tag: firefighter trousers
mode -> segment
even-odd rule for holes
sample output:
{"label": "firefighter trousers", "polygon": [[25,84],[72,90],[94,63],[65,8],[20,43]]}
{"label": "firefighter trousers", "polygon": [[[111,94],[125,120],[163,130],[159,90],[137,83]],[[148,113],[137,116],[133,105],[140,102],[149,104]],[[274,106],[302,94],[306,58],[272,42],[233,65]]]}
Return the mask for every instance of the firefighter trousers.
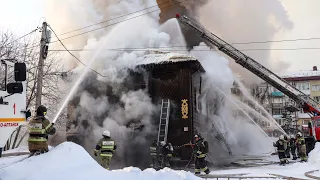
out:
{"label": "firefighter trousers", "polygon": [[285,152],[278,152],[279,160],[280,160],[280,164],[285,164],[286,162],[286,157]]}
{"label": "firefighter trousers", "polygon": [[150,167],[155,169],[159,168],[159,159],[157,155],[151,155],[151,162]]}
{"label": "firefighter trousers", "polygon": [[200,174],[201,171],[206,172],[204,173],[209,174],[210,172],[209,168],[207,167],[207,163],[205,159],[205,157],[201,158],[197,158],[196,156],[195,161],[195,174]]}
{"label": "firefighter trousers", "polygon": [[296,159],[297,158],[296,149],[297,148],[293,147],[295,148],[291,147],[291,153],[293,157],[293,159]]}
{"label": "firefighter trousers", "polygon": [[108,170],[109,170],[109,167],[112,156],[112,154],[100,154],[101,162],[101,166]]}

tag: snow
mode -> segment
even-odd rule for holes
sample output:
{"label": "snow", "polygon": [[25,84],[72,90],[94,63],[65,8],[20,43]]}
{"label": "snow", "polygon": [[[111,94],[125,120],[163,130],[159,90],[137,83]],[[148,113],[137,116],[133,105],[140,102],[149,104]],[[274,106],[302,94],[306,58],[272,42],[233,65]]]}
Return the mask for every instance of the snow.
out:
{"label": "snow", "polygon": [[23,146],[21,147],[17,147],[19,148],[12,149],[5,151],[2,152],[2,154],[16,153],[25,152],[29,152],[29,151],[27,146]]}
{"label": "snow", "polygon": [[[61,180],[68,179],[75,179],[79,180],[92,179],[99,179],[103,178],[114,179],[147,180],[151,179],[158,180],[173,180],[177,179],[190,180],[200,180],[201,178],[195,176],[190,172],[179,170],[174,170],[166,168],[162,170],[158,171],[151,169],[141,170],[134,167],[128,167],[123,169],[110,171],[103,168],[80,146],[71,142],[65,142],[51,149],[48,153],[41,155],[24,159],[28,156],[22,156],[2,158],[0,160],[0,180],[12,179],[35,180],[49,179],[57,179]],[[228,170],[212,169],[211,175],[221,176],[224,175],[246,174],[242,177],[251,177],[255,176],[264,177],[275,177],[271,174],[307,179],[304,175],[305,172],[320,169],[320,143],[317,143],[314,150],[309,153],[309,161],[306,163],[302,163],[298,162],[289,164],[285,166],[280,166],[277,164],[252,167],[242,168],[233,168]],[[270,156],[265,158],[264,162],[271,161],[278,161],[277,156]],[[320,176],[320,172],[316,171],[311,175]]]}
{"label": "snow", "polygon": [[194,57],[189,55],[176,53],[167,52],[159,51],[148,51],[148,53],[141,58],[138,59],[137,65],[150,64],[158,64],[172,62],[180,62],[189,61],[193,61],[198,60]]}
{"label": "snow", "polygon": [[316,71],[308,70],[310,71],[306,71],[292,72],[287,72],[287,73],[282,75],[281,77],[284,78],[302,77],[320,76],[320,71]]}
{"label": "snow", "polygon": [[[108,171],[103,168],[79,145],[69,142],[64,142],[51,150],[47,153],[39,156],[31,157],[22,161],[7,167],[0,169],[0,177],[4,180],[8,179],[41,180],[45,179],[50,180],[54,180],[75,179],[79,180],[100,179],[105,176],[109,179],[129,179],[150,180],[148,179],[160,180],[164,179],[169,180],[181,179],[186,180],[196,180],[200,178],[193,175],[192,173],[183,171],[176,171],[169,169],[164,169],[160,171],[156,171],[152,169],[147,169],[142,172],[139,168],[130,167],[119,170]],[[0,164],[13,163],[12,158],[10,162],[7,158],[0,159]],[[19,160],[15,159],[15,163],[24,158],[19,157]]]}

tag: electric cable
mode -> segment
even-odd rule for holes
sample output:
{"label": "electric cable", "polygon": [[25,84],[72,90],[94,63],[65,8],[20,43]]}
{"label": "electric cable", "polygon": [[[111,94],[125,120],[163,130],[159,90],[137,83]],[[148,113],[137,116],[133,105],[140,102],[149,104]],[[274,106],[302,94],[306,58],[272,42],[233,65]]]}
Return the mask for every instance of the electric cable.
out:
{"label": "electric cable", "polygon": [[16,39],[11,41],[11,42],[5,44],[1,47],[7,48],[4,46],[6,46],[13,43],[14,42],[15,42],[33,33],[37,31],[39,28],[37,28],[28,33]]}
{"label": "electric cable", "polygon": [[[176,47],[183,47],[187,48],[187,46],[173,46],[169,47],[160,47],[154,48],[156,47],[137,48],[118,48],[106,49],[104,50],[111,51],[144,51],[151,50],[156,49],[154,50],[169,51],[189,51],[191,50],[183,49],[173,49]],[[259,49],[255,48],[251,49],[250,48],[246,49],[241,49],[238,51],[289,51],[308,50],[320,50],[320,47],[302,47],[300,48],[263,48]],[[95,49],[69,49],[68,51],[95,51]],[[212,49],[193,49],[190,51],[218,51],[220,50]],[[54,50],[48,50],[51,51],[66,51],[65,49],[56,49]],[[166,48],[173,48],[171,49],[164,49]]]}
{"label": "electric cable", "polygon": [[[48,44],[50,44],[63,41],[64,40],[69,39],[86,34],[91,32],[105,28],[107,28],[121,23],[127,21],[140,17],[144,16],[145,15],[153,13],[158,11],[161,10],[159,7],[158,9],[141,14],[124,20],[117,22],[104,26],[87,31],[71,36],[64,38],[63,38],[59,40],[53,41]],[[181,1],[181,2],[170,5],[163,8],[162,9],[169,9],[175,7],[175,6],[183,3],[188,1],[190,0],[185,0]],[[30,47],[31,48],[37,47],[40,45],[38,45]]]}
{"label": "electric cable", "polygon": [[[70,55],[72,56],[83,65],[86,67],[88,66],[84,63],[78,58],[68,50],[64,44],[62,42],[55,32],[49,24],[48,26],[52,31],[57,38],[61,44]],[[103,77],[107,77],[105,76],[104,76],[95,70],[91,69],[92,68],[89,68],[90,70]]]}
{"label": "electric cable", "polygon": [[167,1],[156,5],[145,8],[134,12],[129,13],[124,15],[118,16],[114,18],[113,18],[103,21],[93,24],[85,26],[81,28],[76,29],[60,34],[59,35],[59,36],[71,33],[77,31],[91,27],[97,25],[109,22],[110,21],[114,20],[130,15],[143,11],[156,7],[160,7],[158,6],[168,3],[170,3],[170,1],[168,0]]}

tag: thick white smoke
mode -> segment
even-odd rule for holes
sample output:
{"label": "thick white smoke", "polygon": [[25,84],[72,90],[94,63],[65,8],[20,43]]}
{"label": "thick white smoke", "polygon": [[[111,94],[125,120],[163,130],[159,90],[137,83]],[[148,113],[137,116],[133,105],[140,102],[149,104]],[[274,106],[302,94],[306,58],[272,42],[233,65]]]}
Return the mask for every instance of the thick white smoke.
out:
{"label": "thick white smoke", "polygon": [[[241,1],[233,0],[209,0],[207,4],[198,9],[198,18],[202,25],[208,30],[219,36],[227,42],[232,43],[237,42],[248,43],[246,44],[235,44],[234,46],[239,49],[267,49],[268,50],[253,51],[244,51],[246,54],[255,59],[260,63],[273,71],[277,73],[285,71],[289,65],[276,59],[271,59],[276,57],[272,56],[272,50],[267,51],[272,48],[272,43],[249,43],[260,41],[260,42],[273,40],[276,34],[281,31],[289,30],[293,27],[293,23],[290,21],[286,11],[279,0],[245,0]],[[236,63],[231,59],[230,65],[233,70],[243,76],[246,81],[252,83],[260,79]]]}
{"label": "thick white smoke", "polygon": [[[137,63],[141,63],[145,51],[131,50],[110,50],[118,48],[140,48],[178,46],[186,46],[176,20],[171,20],[160,26],[155,12],[154,14],[149,16],[145,15],[119,24],[109,29],[102,29],[86,35],[66,40],[66,46],[70,48],[101,49],[92,67],[103,75],[102,77],[93,73],[85,79],[75,96],[75,113],[79,122],[78,130],[85,139],[85,146],[90,152],[101,135],[102,131],[106,129],[110,130],[113,138],[120,143],[117,156],[125,156],[124,149],[131,151],[132,149],[147,153],[148,149],[145,145],[148,137],[154,135],[156,131],[151,123],[153,112],[160,110],[153,105],[147,93],[141,90],[136,91],[127,89],[122,85],[126,81],[127,73],[126,69],[134,67]],[[228,60],[222,57],[216,52],[205,53],[196,49],[190,53],[198,58],[205,70],[202,98],[207,100],[209,119],[202,121],[201,131],[210,143],[210,150],[215,151],[221,144],[217,142],[215,135],[222,134],[225,138],[233,153],[237,155],[268,152],[270,145],[264,134],[243,115],[236,115],[232,113],[238,109],[232,103],[230,92],[234,79]],[[50,0],[50,10],[59,8],[60,14],[53,13],[47,19],[53,28],[57,28],[61,32],[65,32],[115,17],[156,5],[155,0],[135,1],[125,0],[121,1],[113,0],[109,1],[95,0]],[[224,14],[231,16],[235,12],[240,11],[242,6],[228,1],[230,8],[222,6],[222,2],[218,1],[217,6],[208,11],[212,5],[210,1],[200,12],[200,21],[212,31],[221,34],[230,41],[243,41],[263,36],[266,40],[272,38],[276,30],[269,27],[268,20],[269,15],[282,16],[284,14],[275,14],[270,10],[270,6],[258,6],[263,9],[268,8],[261,18],[265,21],[251,20],[245,20],[249,23],[252,22],[250,30],[256,31],[258,27],[267,29],[255,34],[255,37],[240,35],[245,29],[237,33],[237,28],[246,27],[235,18],[226,21],[222,18]],[[127,123],[138,120],[144,126],[143,131],[137,134]],[[95,51],[82,51],[78,55],[83,62],[88,63]],[[213,19],[216,24],[209,24],[204,15]],[[269,53],[260,54],[268,63]],[[84,67],[79,65],[76,72],[81,73]],[[219,92],[217,88],[226,93],[226,97]],[[226,157],[225,153],[221,154],[220,158]],[[133,147],[125,146],[130,142]],[[102,27],[102,23],[94,27]],[[110,93],[107,95],[102,93],[106,91]],[[134,154],[130,156],[139,156],[139,154]],[[218,154],[224,152],[217,150]]]}

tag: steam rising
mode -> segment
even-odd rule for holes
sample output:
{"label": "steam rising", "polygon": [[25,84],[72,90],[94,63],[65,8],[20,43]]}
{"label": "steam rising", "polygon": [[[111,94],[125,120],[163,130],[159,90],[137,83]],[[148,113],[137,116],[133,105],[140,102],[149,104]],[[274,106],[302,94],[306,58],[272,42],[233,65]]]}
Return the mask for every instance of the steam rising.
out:
{"label": "steam rising", "polygon": [[[109,51],[110,49],[121,48],[140,48],[178,46],[186,46],[185,41],[176,20],[172,19],[162,25],[158,24],[158,15],[154,13],[121,23],[109,29],[102,29],[93,33],[68,40],[65,45],[69,48],[101,49],[94,63],[91,67],[101,73],[103,77],[91,72],[78,87],[78,91],[69,104],[74,107],[72,120],[76,120],[68,131],[80,133],[83,146],[91,153],[104,130],[108,129],[119,146],[115,157],[116,163],[119,167],[130,165],[145,167],[148,162],[148,153],[150,142],[156,138],[158,121],[158,116],[154,116],[161,108],[153,104],[147,92],[143,90],[132,88],[130,84],[131,80],[127,70],[132,69],[139,63],[143,63],[144,51],[124,50]],[[228,60],[215,52],[195,51],[201,47],[196,47],[189,53],[197,58],[205,69],[203,90],[200,99],[201,103],[207,103],[206,113],[209,115],[198,122],[198,129],[210,144],[210,157],[218,163],[225,162],[228,155],[226,145],[230,148],[234,155],[256,154],[269,152],[271,146],[266,136],[241,113],[233,113],[239,111],[230,101],[237,101],[231,95],[230,90],[235,80]],[[210,1],[199,10],[199,19],[207,29],[216,32],[228,41],[244,41],[251,40],[272,39],[277,30],[269,22],[271,17],[288,30],[292,25],[278,0],[270,2],[250,0],[251,8],[245,9],[239,1]],[[156,0],[133,1],[129,0],[118,1],[114,0],[107,1],[97,0],[77,0],[76,4],[73,0],[50,0],[50,9],[52,10],[59,6],[60,13],[49,16],[48,20],[53,28],[58,28],[60,32],[64,32],[98,22],[156,5]],[[270,68],[269,51],[257,54],[249,54],[254,57],[259,55],[262,64]],[[87,51],[81,51],[78,55],[83,62],[88,63],[95,52]],[[75,72],[80,75],[85,69],[82,65],[69,61],[69,67],[76,67]],[[223,144],[218,141],[219,135],[224,137],[227,142]],[[233,71],[242,71],[231,62]],[[227,94],[225,98],[215,87],[220,89]],[[255,116],[262,115],[255,112]],[[101,27],[101,23],[95,27]],[[202,44],[201,48],[207,48]],[[262,47],[270,47],[269,44]]]}

